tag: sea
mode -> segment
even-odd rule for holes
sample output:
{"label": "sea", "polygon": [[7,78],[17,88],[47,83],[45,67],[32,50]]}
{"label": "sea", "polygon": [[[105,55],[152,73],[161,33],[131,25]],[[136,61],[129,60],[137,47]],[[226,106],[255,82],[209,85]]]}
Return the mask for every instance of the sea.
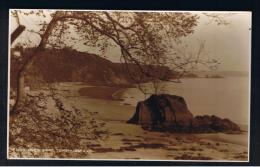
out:
{"label": "sea", "polygon": [[[161,89],[159,93],[164,93],[182,96],[185,100],[191,113],[195,116],[198,115],[214,115],[218,116],[222,118],[227,118],[241,125],[249,126],[249,122],[250,112],[250,84],[249,77],[242,76],[244,77],[236,77],[214,78],[185,78],[181,80],[181,83],[168,82],[164,82],[160,83]],[[136,106],[137,102],[143,100],[150,95],[145,96],[139,89],[135,88],[129,88],[122,93],[122,99],[124,99],[122,103],[131,105]],[[149,93],[155,92],[151,83],[146,83],[141,86],[150,91]]]}

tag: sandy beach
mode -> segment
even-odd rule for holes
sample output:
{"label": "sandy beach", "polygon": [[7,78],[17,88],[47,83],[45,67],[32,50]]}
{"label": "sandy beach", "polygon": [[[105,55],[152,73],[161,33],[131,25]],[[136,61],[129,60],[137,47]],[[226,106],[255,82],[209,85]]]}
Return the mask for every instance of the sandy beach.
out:
{"label": "sandy beach", "polygon": [[93,119],[97,122],[101,123],[102,125],[99,129],[103,129],[107,136],[105,139],[88,141],[88,156],[84,159],[131,159],[154,160],[201,160],[234,161],[248,161],[248,137],[247,132],[243,132],[243,134],[224,134],[220,133],[208,134],[188,134],[161,132],[144,131],[140,126],[126,123],[127,120],[132,116],[135,111],[135,106],[123,102],[124,99],[120,99],[118,96],[123,94],[124,90],[121,88],[88,86],[81,83],[59,83],[54,86],[57,92],[62,98],[64,104],[74,106],[83,112],[89,119]]}
{"label": "sandy beach", "polygon": [[252,80],[251,65],[252,11],[225,11],[221,12],[207,11],[122,11],[98,10],[28,9],[16,8],[9,11],[8,35],[10,40],[8,47],[8,71],[5,75],[8,79],[8,89],[3,92],[7,97],[7,139],[7,159],[56,160],[102,160],[179,161],[246,162],[253,158],[250,148],[250,137],[251,113],[251,85]]}

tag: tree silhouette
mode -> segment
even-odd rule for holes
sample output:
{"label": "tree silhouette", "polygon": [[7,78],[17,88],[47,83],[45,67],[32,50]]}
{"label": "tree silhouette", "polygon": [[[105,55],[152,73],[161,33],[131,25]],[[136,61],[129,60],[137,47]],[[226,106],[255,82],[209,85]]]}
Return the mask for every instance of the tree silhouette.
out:
{"label": "tree silhouette", "polygon": [[[140,83],[146,78],[153,81],[155,88],[162,81],[169,80],[169,73],[172,71],[177,71],[175,79],[182,77],[182,73],[186,71],[187,65],[195,64],[200,62],[199,58],[192,59],[189,57],[183,56],[176,52],[172,53],[168,51],[175,49],[173,44],[181,44],[180,37],[184,37],[194,32],[194,28],[197,24],[199,18],[196,14],[192,14],[188,12],[140,12],[82,11],[54,11],[34,10],[12,10],[12,16],[18,18],[22,16],[32,16],[42,18],[46,18],[48,13],[50,18],[50,22],[44,21],[38,23],[40,29],[36,30],[31,30],[26,26],[27,31],[38,34],[40,38],[40,41],[36,48],[28,57],[22,67],[18,72],[18,77],[16,87],[16,102],[10,114],[14,114],[25,99],[24,87],[25,87],[24,79],[28,70],[41,51],[47,48],[65,48],[68,42],[75,42],[84,40],[84,45],[89,46],[96,47],[103,51],[112,46],[116,46],[120,48],[121,56],[121,61],[124,63],[126,71],[129,75],[137,84],[139,89],[143,90]],[[128,67],[133,64],[138,67],[136,71]],[[164,68],[170,64],[172,68]],[[71,33],[72,29],[74,34]]]}

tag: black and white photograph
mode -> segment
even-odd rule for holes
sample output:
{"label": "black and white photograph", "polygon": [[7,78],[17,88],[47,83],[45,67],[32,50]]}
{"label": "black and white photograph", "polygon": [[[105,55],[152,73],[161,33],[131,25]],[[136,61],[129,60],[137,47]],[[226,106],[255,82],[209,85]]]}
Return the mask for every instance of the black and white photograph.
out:
{"label": "black and white photograph", "polygon": [[9,55],[8,88],[7,159],[78,160],[126,160],[137,161],[142,160],[155,161],[249,162],[250,128],[251,43],[252,17],[251,11],[194,11],[112,10],[72,10],[50,9],[9,9]]}

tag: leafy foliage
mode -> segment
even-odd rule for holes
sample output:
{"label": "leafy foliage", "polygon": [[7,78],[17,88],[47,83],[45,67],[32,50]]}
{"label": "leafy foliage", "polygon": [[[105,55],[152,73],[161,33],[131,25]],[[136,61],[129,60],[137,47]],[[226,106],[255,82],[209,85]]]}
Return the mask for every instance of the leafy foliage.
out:
{"label": "leafy foliage", "polygon": [[[107,132],[101,128],[101,123],[91,120],[89,116],[83,115],[81,111],[74,107],[69,107],[63,104],[62,97],[60,97],[53,88],[49,93],[44,92],[28,95],[23,107],[19,108],[21,110],[15,117],[11,117],[9,134],[10,154],[13,157],[35,157],[33,158],[42,157],[70,157],[74,158],[85,157],[88,155],[90,149],[88,146],[88,141],[95,140],[101,140],[107,137],[106,136]],[[50,110],[49,106],[51,104],[55,107]]]}

